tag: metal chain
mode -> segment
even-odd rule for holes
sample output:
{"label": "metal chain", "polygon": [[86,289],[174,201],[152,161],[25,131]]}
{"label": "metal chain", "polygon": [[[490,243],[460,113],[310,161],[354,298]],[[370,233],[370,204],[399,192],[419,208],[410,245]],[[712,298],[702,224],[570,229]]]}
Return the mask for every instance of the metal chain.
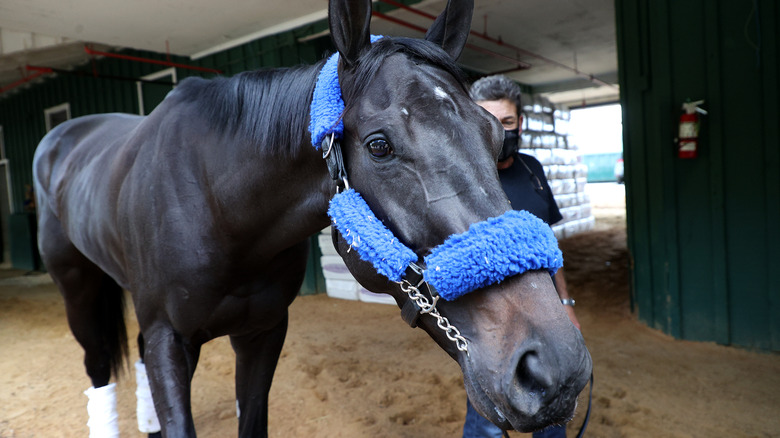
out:
{"label": "metal chain", "polygon": [[447,337],[454,342],[458,350],[465,352],[468,356],[468,345],[466,339],[462,336],[457,328],[449,323],[448,319],[440,314],[436,308],[439,296],[432,296],[432,302],[420,292],[418,288],[404,279],[400,284],[401,290],[407,294],[411,300],[415,302],[420,308],[420,313],[429,314],[437,319],[437,326],[444,331]]}

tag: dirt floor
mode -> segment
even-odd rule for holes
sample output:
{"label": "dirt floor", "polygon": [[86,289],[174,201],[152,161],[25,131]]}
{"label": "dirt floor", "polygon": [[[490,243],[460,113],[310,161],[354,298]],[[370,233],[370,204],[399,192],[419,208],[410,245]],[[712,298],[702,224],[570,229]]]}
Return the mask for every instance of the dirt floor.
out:
{"label": "dirt floor", "polygon": [[[624,210],[619,203],[594,203],[596,230],[561,241],[570,293],[577,299],[577,313],[594,362],[595,380],[592,417],[587,437],[780,437],[780,355],[755,352],[712,344],[675,340],[639,323],[630,311]],[[271,393],[270,437],[459,437],[465,410],[465,393],[459,368],[422,331],[411,329],[403,323],[395,306],[346,301],[320,295],[299,297],[290,308],[290,328]],[[82,351],[68,330],[61,298],[47,276],[0,269],[0,437],[87,437],[86,397],[81,393],[90,385],[82,366]],[[233,379],[233,353],[226,338],[205,345],[193,384],[193,405],[196,427],[202,437],[234,436],[237,428]],[[118,384],[120,425],[124,437],[142,436],[135,427],[134,377],[128,370]],[[569,436],[574,436],[585,411],[587,390],[582,394],[579,415],[569,424]],[[129,334],[133,339],[138,326],[128,317]],[[132,344],[132,358],[138,357]]]}

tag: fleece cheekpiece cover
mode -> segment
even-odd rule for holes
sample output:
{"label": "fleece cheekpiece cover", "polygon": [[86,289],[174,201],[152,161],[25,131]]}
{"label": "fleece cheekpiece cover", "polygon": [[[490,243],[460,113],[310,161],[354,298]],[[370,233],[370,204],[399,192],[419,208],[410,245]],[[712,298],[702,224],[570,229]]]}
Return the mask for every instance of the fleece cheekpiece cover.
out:
{"label": "fleece cheekpiece cover", "polygon": [[[553,275],[562,265],[563,258],[551,229],[540,219],[525,211],[510,210],[498,217],[473,224],[466,232],[451,236],[424,258],[426,268],[423,278],[435,288],[443,299],[451,301],[473,290],[499,282],[506,278],[529,270],[546,269]],[[334,225],[350,246],[358,252],[360,258],[371,263],[378,272],[392,281],[400,281],[405,270],[409,263],[418,261],[416,254],[397,239],[373,213],[359,194],[351,188],[334,196],[330,203],[328,213]]]}
{"label": "fleece cheekpiece cover", "polygon": [[[310,120],[309,129],[313,147],[319,151],[322,142],[328,134],[333,133],[341,139],[344,127],[341,117],[345,108],[338,77],[338,70],[339,52],[330,56],[319,73],[313,94],[312,103],[310,109]],[[381,39],[381,35],[371,35],[369,40],[373,43]]]}
{"label": "fleece cheekpiece cover", "polygon": [[411,249],[402,244],[384,224],[378,219],[359,193],[352,189],[348,189],[335,195],[331,201],[328,212],[333,224],[350,246],[358,251],[360,258],[371,263],[378,272],[392,281],[400,281],[404,272],[410,263],[417,261],[418,257]]}

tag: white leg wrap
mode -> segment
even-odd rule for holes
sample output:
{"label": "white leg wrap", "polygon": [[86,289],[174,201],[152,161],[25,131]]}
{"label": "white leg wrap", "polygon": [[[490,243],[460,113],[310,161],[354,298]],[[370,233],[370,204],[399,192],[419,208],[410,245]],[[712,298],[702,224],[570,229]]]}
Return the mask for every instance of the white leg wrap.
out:
{"label": "white leg wrap", "polygon": [[89,438],[114,438],[119,437],[118,416],[116,406],[116,383],[112,383],[106,386],[98,388],[91,387],[83,393],[89,398],[87,407],[89,419],[87,424],[90,430]]}
{"label": "white leg wrap", "polygon": [[146,371],[144,363],[139,360],[135,363],[137,390],[136,388],[137,406],[137,418],[139,431],[143,433],[153,433],[160,432],[161,428],[156,414]]}

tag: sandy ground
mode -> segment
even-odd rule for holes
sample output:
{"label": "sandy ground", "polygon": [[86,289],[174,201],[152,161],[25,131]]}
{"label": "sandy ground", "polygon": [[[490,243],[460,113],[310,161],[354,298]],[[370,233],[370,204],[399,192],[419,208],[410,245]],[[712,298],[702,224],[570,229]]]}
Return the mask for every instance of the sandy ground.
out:
{"label": "sandy ground", "polygon": [[[675,340],[639,323],[629,310],[629,284],[622,186],[604,184],[594,198],[596,230],[561,241],[570,291],[577,300],[577,311],[594,364],[595,378],[592,419],[586,437],[780,437],[780,355],[709,344]],[[423,332],[404,325],[395,306],[338,300],[321,295],[300,297],[290,307],[290,328],[271,393],[270,437],[460,437],[465,408],[465,393],[459,368]],[[86,397],[81,393],[90,385],[82,366],[82,352],[67,327],[61,298],[47,277],[0,269],[0,437],[87,437]],[[204,346],[193,384],[193,409],[197,430],[202,437],[235,436],[237,428],[233,383],[233,352],[224,337]],[[124,437],[142,436],[135,427],[134,379],[129,369],[118,383],[120,426]],[[584,414],[585,390],[578,415],[569,425],[569,436],[574,436]],[[128,317],[129,336],[134,338],[138,326]],[[131,345],[132,360],[137,357],[135,346]],[[530,436],[511,432],[512,437]]]}

